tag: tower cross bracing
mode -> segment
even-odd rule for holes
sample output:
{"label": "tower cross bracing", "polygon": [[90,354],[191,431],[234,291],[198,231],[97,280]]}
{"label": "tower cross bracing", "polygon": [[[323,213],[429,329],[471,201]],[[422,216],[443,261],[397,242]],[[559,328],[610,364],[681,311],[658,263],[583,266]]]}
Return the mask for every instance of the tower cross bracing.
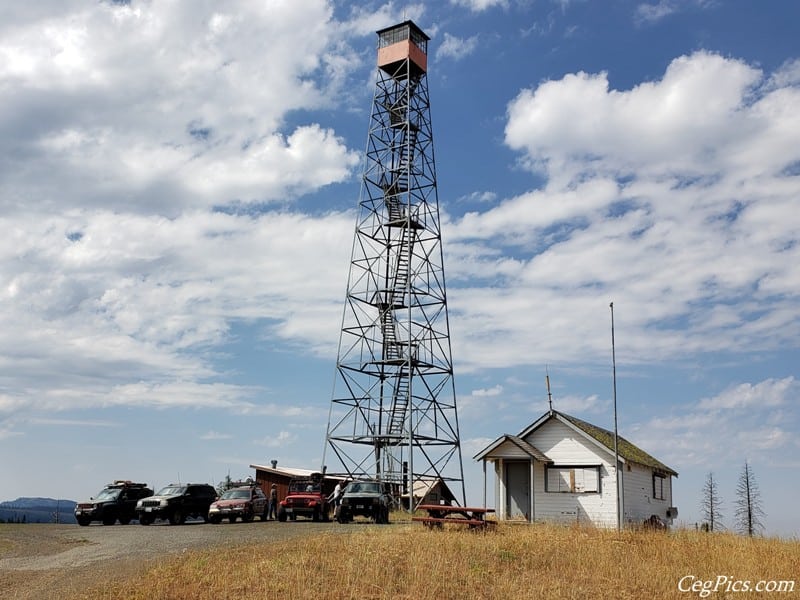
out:
{"label": "tower cross bracing", "polygon": [[391,483],[408,495],[420,484],[444,483],[456,502],[465,503],[465,497],[449,326],[427,76],[427,36],[413,22],[407,21],[378,32],[378,64],[349,273],[323,463],[330,457],[351,478],[371,477]]}

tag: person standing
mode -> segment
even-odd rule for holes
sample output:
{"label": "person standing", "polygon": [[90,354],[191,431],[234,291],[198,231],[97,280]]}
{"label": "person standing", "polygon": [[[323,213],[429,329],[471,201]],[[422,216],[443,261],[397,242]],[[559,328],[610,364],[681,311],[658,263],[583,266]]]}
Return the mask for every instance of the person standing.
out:
{"label": "person standing", "polygon": [[342,483],[338,481],[329,500],[331,502],[336,506],[339,506],[341,502],[342,490]]}
{"label": "person standing", "polygon": [[268,513],[267,520],[275,520],[277,517],[277,513],[278,495],[277,486],[274,482],[271,486],[269,500]]}
{"label": "person standing", "polygon": [[334,508],[333,514],[334,518],[338,518],[344,486],[341,481],[338,481],[331,495],[328,499],[328,502],[333,504]]}

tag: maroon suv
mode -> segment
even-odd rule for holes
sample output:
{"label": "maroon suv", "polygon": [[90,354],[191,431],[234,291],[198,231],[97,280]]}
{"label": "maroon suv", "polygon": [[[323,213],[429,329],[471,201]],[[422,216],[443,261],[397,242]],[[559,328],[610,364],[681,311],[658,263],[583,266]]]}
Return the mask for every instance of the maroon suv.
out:
{"label": "maroon suv", "polygon": [[247,485],[234,487],[224,492],[221,497],[211,504],[208,515],[208,519],[211,523],[218,524],[223,518],[228,519],[230,523],[234,523],[239,517],[243,522],[251,522],[257,515],[261,521],[267,521],[267,497],[258,485]]}

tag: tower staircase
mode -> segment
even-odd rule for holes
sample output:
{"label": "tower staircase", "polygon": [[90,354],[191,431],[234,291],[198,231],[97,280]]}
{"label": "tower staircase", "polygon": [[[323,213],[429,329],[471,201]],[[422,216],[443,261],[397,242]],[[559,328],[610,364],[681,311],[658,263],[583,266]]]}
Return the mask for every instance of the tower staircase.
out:
{"label": "tower staircase", "polygon": [[406,308],[411,295],[408,287],[410,283],[412,258],[416,231],[419,227],[411,218],[409,189],[419,129],[409,118],[409,101],[416,88],[419,78],[411,78],[406,89],[402,91],[393,103],[385,102],[389,118],[390,129],[401,132],[397,143],[393,148],[393,167],[388,170],[391,179],[384,188],[384,197],[387,219],[386,226],[401,231],[395,238],[395,251],[393,268],[387,282],[389,288],[380,313],[384,347],[384,359],[397,367],[393,380],[391,405],[386,432],[390,437],[401,436],[406,419],[411,390],[411,362],[413,354],[408,341],[398,339],[398,322],[393,311]]}
{"label": "tower staircase", "polygon": [[413,21],[404,21],[378,31],[376,85],[369,125],[350,266],[322,466],[341,465],[341,475],[351,478],[375,478],[393,485],[393,493],[410,495],[418,482],[442,482],[458,502],[466,502],[457,415],[447,307],[427,75],[429,38]]}

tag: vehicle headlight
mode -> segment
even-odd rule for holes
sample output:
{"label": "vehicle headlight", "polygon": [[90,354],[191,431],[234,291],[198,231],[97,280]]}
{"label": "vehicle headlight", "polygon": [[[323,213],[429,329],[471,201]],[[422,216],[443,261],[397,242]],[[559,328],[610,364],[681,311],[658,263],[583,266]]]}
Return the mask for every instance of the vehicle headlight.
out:
{"label": "vehicle headlight", "polygon": [[142,500],[138,500],[136,504],[136,508],[141,508],[143,503],[143,501]]}
{"label": "vehicle headlight", "polygon": [[161,507],[165,507],[168,506],[168,502],[166,499],[162,499],[161,501],[160,499],[160,505]]}

